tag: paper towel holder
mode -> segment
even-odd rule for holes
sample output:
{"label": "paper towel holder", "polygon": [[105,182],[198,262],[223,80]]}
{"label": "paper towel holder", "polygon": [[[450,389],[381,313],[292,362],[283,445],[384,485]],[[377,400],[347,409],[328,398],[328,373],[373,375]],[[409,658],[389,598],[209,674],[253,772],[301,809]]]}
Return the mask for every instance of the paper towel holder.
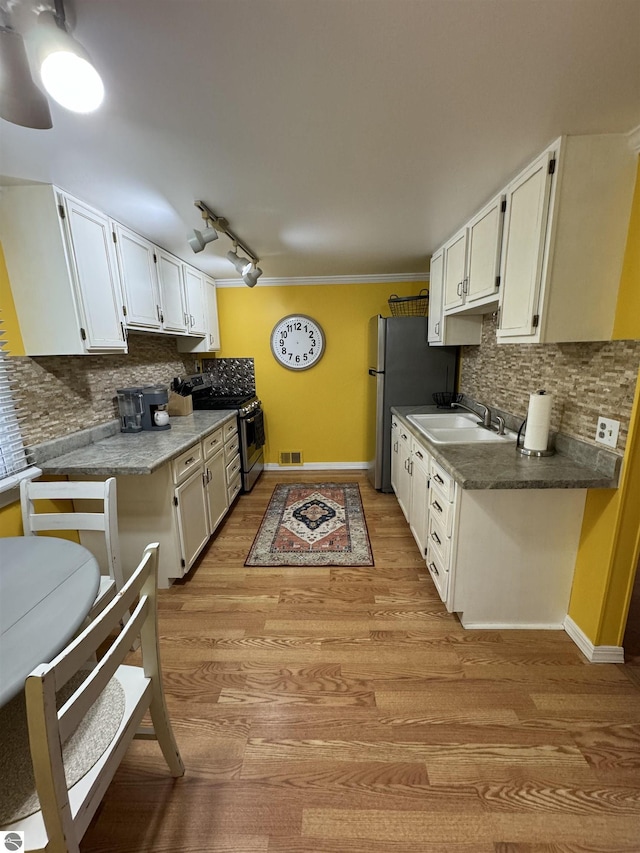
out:
{"label": "paper towel holder", "polygon": [[516,452],[524,456],[531,458],[535,458],[548,457],[554,455],[556,451],[554,448],[549,447],[545,450],[531,450],[526,448],[520,444],[520,439],[527,422],[526,417],[518,431],[516,442]]}

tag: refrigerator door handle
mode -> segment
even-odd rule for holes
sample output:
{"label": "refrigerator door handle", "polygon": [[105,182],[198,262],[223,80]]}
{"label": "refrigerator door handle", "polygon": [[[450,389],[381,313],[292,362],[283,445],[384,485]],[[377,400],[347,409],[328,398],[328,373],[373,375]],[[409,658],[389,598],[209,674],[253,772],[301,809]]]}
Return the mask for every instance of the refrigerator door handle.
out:
{"label": "refrigerator door handle", "polygon": [[373,369],[369,369],[368,372],[369,375],[372,376],[384,375],[384,371],[380,371]]}

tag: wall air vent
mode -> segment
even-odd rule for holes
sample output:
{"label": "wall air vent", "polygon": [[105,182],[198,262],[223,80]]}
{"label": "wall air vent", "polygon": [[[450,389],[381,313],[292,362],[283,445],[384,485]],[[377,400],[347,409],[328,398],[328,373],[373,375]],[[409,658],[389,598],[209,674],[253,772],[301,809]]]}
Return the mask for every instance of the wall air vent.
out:
{"label": "wall air vent", "polygon": [[279,451],[279,463],[281,466],[290,465],[303,465],[303,456],[302,451]]}

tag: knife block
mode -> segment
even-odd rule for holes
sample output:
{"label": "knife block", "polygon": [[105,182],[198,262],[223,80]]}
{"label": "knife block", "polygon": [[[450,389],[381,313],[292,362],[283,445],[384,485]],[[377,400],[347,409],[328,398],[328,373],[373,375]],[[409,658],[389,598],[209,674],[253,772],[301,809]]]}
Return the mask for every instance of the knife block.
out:
{"label": "knife block", "polygon": [[183,396],[170,392],[168,404],[168,411],[170,417],[191,415],[193,412],[193,403],[191,395]]}

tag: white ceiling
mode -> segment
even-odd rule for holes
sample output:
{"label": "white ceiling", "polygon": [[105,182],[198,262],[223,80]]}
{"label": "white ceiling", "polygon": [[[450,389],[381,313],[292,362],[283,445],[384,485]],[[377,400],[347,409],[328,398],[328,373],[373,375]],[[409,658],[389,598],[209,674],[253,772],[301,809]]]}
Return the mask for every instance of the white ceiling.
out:
{"label": "white ceiling", "polygon": [[202,198],[259,255],[265,278],[405,274],[426,270],[430,253],[544,147],[560,134],[628,132],[640,123],[640,0],[75,0],[76,37],[86,47],[102,75],[108,95],[99,113],[79,117],[52,104],[53,130],[23,129],[0,120],[0,175],[55,183],[220,279],[236,275],[223,255],[232,247],[224,236],[195,257],[186,243],[186,230],[202,225],[193,200]]}

